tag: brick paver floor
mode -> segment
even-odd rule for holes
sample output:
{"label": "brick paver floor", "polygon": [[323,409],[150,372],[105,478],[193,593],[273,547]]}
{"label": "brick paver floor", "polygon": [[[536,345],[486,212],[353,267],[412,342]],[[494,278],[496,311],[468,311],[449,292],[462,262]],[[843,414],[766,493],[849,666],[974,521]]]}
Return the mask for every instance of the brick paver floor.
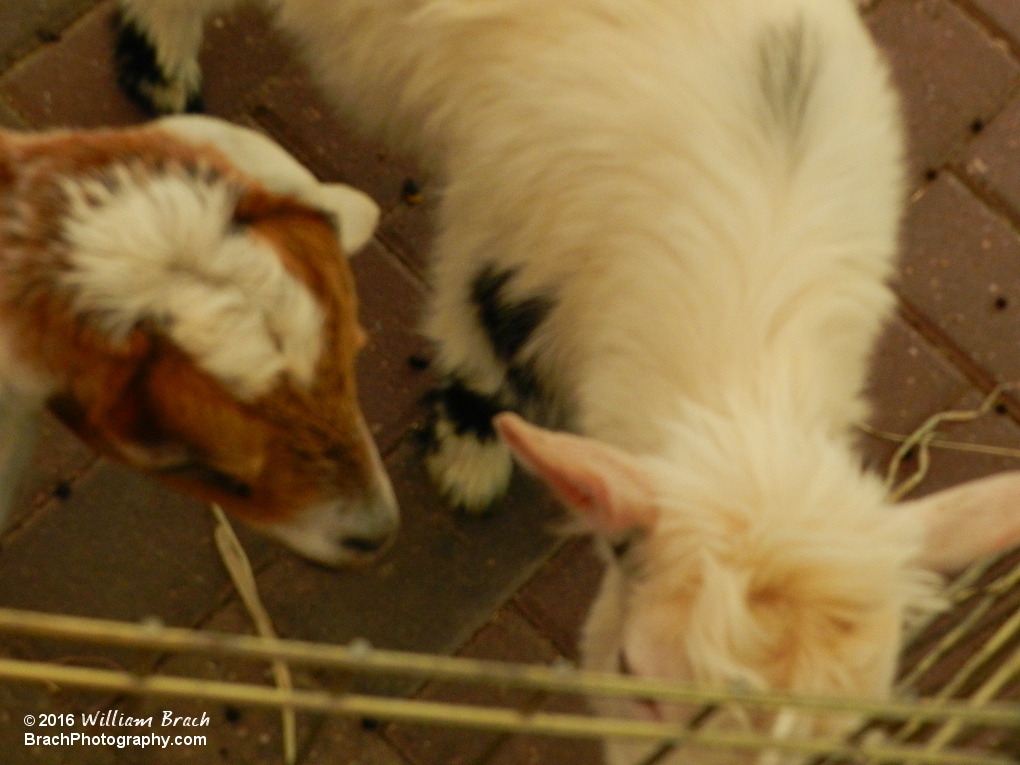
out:
{"label": "brick paver floor", "polygon": [[[598,580],[599,567],[585,540],[564,541],[551,532],[561,513],[537,486],[519,477],[501,511],[485,518],[463,518],[446,510],[425,477],[415,434],[425,416],[419,400],[428,387],[427,348],[414,329],[424,299],[431,188],[412,163],[354,134],[323,105],[289,50],[257,11],[245,9],[210,22],[203,58],[208,111],[267,131],[324,180],[348,182],[369,192],[385,210],[375,241],[353,261],[371,342],[359,368],[363,402],[394,482],[406,520],[401,540],[380,566],[366,572],[328,571],[305,563],[275,545],[242,530],[266,603],[281,635],[340,643],[361,636],[380,646],[544,663],[575,658],[578,626]],[[911,133],[910,165],[913,188],[903,239],[902,267],[895,285],[901,304],[875,355],[872,389],[875,426],[908,433],[937,410],[976,404],[999,381],[1020,380],[1020,0],[878,0],[867,13],[868,24],[891,60]],[[240,631],[252,630],[215,552],[207,509],[92,455],[52,419],[47,421],[32,473],[11,522],[0,537],[0,606],[131,620],[154,616],[171,625]],[[188,702],[125,699],[55,688],[0,684],[0,764],[273,763],[281,761],[278,716],[271,712]],[[144,118],[117,91],[110,61],[111,3],[92,0],[1,0],[0,5],[0,125],[23,128],[133,124]],[[380,765],[589,764],[601,762],[595,744],[403,726],[384,726],[306,715],[299,722],[301,763]],[[180,714],[210,714],[207,747],[175,750],[43,749],[23,746],[25,713],[103,710],[114,707],[139,715],[170,707]],[[173,658],[0,636],[0,655],[115,668],[149,669],[247,681],[267,680],[262,669],[205,659]],[[417,688],[374,681],[370,689],[440,699],[571,710],[565,702],[528,695],[463,690],[436,683]],[[1016,466],[1011,458],[939,452],[919,493]],[[955,439],[1020,448],[1020,401],[1008,397],[992,416],[954,429]],[[299,684],[336,689],[344,681],[325,672],[297,672]],[[864,443],[872,464],[884,466],[894,446],[870,437]],[[424,185],[426,201],[412,206],[400,193],[408,177]],[[1020,591],[984,621],[986,631],[1020,603]],[[1020,743],[992,736],[983,745],[1020,756]]]}

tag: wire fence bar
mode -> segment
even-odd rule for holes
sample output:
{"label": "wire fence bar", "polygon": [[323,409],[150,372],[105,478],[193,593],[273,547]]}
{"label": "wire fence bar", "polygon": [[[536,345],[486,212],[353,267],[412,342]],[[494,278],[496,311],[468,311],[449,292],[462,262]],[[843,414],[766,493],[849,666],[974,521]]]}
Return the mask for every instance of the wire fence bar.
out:
{"label": "wire fence bar", "polygon": [[735,689],[706,689],[616,674],[585,671],[566,666],[521,665],[502,662],[377,649],[358,642],[347,646],[184,629],[145,623],[132,623],[0,608],[0,632],[13,632],[65,639],[80,639],[121,646],[177,652],[213,653],[263,661],[284,660],[293,663],[365,673],[406,675],[437,680],[459,681],[588,696],[617,697],[701,705],[723,703],[775,709],[794,707],[834,713],[853,713],[888,719],[922,719],[934,722],[954,718],[973,724],[1020,728],[1020,703],[996,703],[977,708],[957,701],[906,701],[816,697]]}
{"label": "wire fence bar", "polygon": [[[1009,680],[1020,672],[1020,652],[1017,652],[988,679],[970,698],[970,703],[976,705],[982,704],[994,697]],[[942,723],[938,731],[928,742],[925,750],[932,751],[945,746],[960,732],[964,725],[963,721],[957,718],[953,718]]]}
{"label": "wire fence bar", "polygon": [[[974,565],[958,578],[946,591],[946,599],[953,608],[972,598],[981,597],[962,621],[948,630],[940,639],[898,684],[898,688],[907,688],[946,655],[996,605],[999,600],[1020,583],[1020,565],[1013,568],[992,582],[984,585],[979,592],[974,589],[974,584],[982,575],[1013,551],[1008,551]],[[916,628],[908,637],[908,646],[916,639],[928,624],[929,619]],[[931,620],[945,614],[945,610],[932,615]]]}
{"label": "wire fence bar", "polygon": [[58,665],[12,659],[0,659],[0,677],[8,680],[72,686],[139,695],[166,696],[284,708],[414,724],[439,725],[511,733],[600,739],[613,738],[667,742],[676,746],[783,752],[806,756],[824,755],[855,759],[866,757],[876,763],[911,761],[928,765],[1016,765],[1008,758],[969,752],[921,751],[904,746],[863,744],[857,746],[819,741],[772,737],[740,732],[694,731],[682,724],[538,712],[526,713],[505,709],[350,694],[335,695],[322,691],[297,690],[250,684],[157,675],[142,676],[120,671]]}
{"label": "wire fence bar", "polygon": [[[1020,458],[1020,450],[951,441],[942,438],[936,428],[943,423],[965,423],[987,415],[1004,392],[1016,388],[1016,384],[1000,384],[991,390],[976,409],[941,412],[931,416],[909,436],[882,431],[863,424],[859,429],[874,436],[900,443],[887,469],[886,484],[893,499],[902,498],[922,482],[930,466],[929,448],[934,447],[1011,458]],[[1020,564],[990,582],[977,586],[982,577],[1011,552],[1007,551],[976,563],[945,589],[946,604],[954,608],[973,598],[972,606],[963,618],[948,629],[896,685],[897,694],[909,693],[913,685],[961,643],[1020,581]],[[944,682],[932,700],[944,700],[954,696],[1020,632],[1020,613],[1014,613],[998,626],[993,635]],[[1020,673],[1020,651],[1014,650],[975,691],[969,693],[965,703],[978,707],[988,702]],[[943,750],[965,729],[967,721],[951,716],[937,725],[924,737],[924,743],[914,745],[927,752]],[[895,731],[889,740],[901,744],[921,733],[928,721],[916,715]],[[911,449],[916,449],[917,465],[915,472],[896,486],[896,478],[905,457]],[[907,634],[907,644],[911,645],[937,617],[948,611],[938,611],[912,627]],[[921,762],[916,754],[904,760],[904,765]]]}

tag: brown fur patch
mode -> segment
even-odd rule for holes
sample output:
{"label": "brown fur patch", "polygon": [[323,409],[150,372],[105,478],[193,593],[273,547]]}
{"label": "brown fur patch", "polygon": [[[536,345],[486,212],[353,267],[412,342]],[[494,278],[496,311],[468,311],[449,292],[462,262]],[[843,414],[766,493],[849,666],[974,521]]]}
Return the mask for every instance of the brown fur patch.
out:
{"label": "brown fur patch", "polygon": [[[365,338],[357,322],[353,278],[325,216],[290,199],[271,194],[228,164],[215,150],[197,149],[153,127],[126,131],[56,132],[35,136],[0,132],[0,190],[5,202],[0,239],[0,321],[17,340],[16,355],[32,368],[48,374],[57,384],[49,405],[57,415],[98,451],[130,464],[201,500],[218,502],[249,521],[278,523],[310,504],[340,497],[356,498],[373,489],[371,445],[365,442],[356,395],[353,361]],[[199,180],[214,174],[239,185],[236,221],[249,226],[275,248],[288,271],[308,286],[324,310],[326,335],[315,381],[305,390],[284,379],[266,395],[248,405],[235,400],[222,384],[200,369],[155,326],[139,325],[126,342],[114,343],[87,318],[73,313],[70,294],[59,284],[59,274],[67,267],[61,235],[61,219],[66,206],[60,179],[79,175],[109,181],[111,167],[128,163],[157,173],[174,164]]]}

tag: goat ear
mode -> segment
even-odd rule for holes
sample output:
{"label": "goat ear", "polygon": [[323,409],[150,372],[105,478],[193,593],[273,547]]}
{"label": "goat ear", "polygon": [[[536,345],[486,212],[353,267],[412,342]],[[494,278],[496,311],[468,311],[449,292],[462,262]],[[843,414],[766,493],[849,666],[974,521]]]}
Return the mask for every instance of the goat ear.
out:
{"label": "goat ear", "polygon": [[307,205],[335,217],[341,246],[347,255],[354,254],[368,242],[374,232],[380,213],[378,205],[367,195],[344,184],[323,184],[293,157],[271,139],[257,131],[204,115],[176,115],[160,119],[156,124],[194,144],[211,144],[236,166],[258,180],[269,190],[278,194],[294,196]]}
{"label": "goat ear", "polygon": [[980,557],[1003,550],[1020,543],[1020,471],[1013,471],[971,481],[900,505],[899,511],[914,515],[925,530],[925,542],[919,563],[935,571],[950,572],[959,570]]}
{"label": "goat ear", "polygon": [[304,189],[319,184],[314,175],[275,142],[258,131],[205,115],[186,114],[164,117],[156,121],[157,126],[194,145],[211,145],[218,150],[235,166],[261,182],[270,191],[283,195],[300,196]]}
{"label": "goat ear", "polygon": [[127,350],[104,365],[82,365],[87,370],[72,383],[72,393],[49,402],[53,412],[85,441],[100,451],[117,458],[138,469],[145,470],[166,469],[188,461],[191,456],[186,447],[163,438],[155,432],[144,379],[145,371],[150,357],[152,340],[144,333],[136,330],[129,339]]}
{"label": "goat ear", "polygon": [[340,243],[343,250],[347,255],[353,255],[371,239],[379,219],[380,209],[373,199],[366,194],[344,184],[319,184],[301,194],[302,200],[321,210],[335,215],[338,223]]}
{"label": "goat ear", "polygon": [[521,463],[543,480],[558,497],[603,535],[615,535],[635,528],[650,529],[659,517],[654,473],[636,459],[621,450],[593,439],[546,430],[530,424],[514,414],[504,413],[497,416],[494,421],[500,436]]}

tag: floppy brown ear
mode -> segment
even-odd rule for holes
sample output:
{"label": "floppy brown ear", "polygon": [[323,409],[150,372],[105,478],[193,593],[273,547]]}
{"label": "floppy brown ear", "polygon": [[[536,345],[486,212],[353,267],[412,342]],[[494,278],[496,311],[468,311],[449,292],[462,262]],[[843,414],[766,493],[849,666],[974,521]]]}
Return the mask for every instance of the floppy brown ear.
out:
{"label": "floppy brown ear", "polygon": [[975,480],[899,505],[899,511],[914,515],[925,530],[925,542],[919,563],[933,570],[947,572],[960,570],[976,559],[1020,544],[1020,471],[1013,471]]}
{"label": "floppy brown ear", "polygon": [[493,420],[501,437],[521,463],[545,482],[562,501],[592,525],[595,531],[607,536],[637,528],[650,529],[658,517],[658,509],[655,476],[635,458],[619,449],[590,438],[550,431],[530,424],[514,414],[502,413]]}
{"label": "floppy brown ear", "polygon": [[79,364],[66,392],[50,401],[50,410],[88,444],[98,451],[142,470],[164,469],[186,461],[190,456],[183,445],[167,442],[156,430],[144,377],[153,355],[153,339],[138,329],[131,334],[124,348],[103,356],[94,350],[87,363]]}

